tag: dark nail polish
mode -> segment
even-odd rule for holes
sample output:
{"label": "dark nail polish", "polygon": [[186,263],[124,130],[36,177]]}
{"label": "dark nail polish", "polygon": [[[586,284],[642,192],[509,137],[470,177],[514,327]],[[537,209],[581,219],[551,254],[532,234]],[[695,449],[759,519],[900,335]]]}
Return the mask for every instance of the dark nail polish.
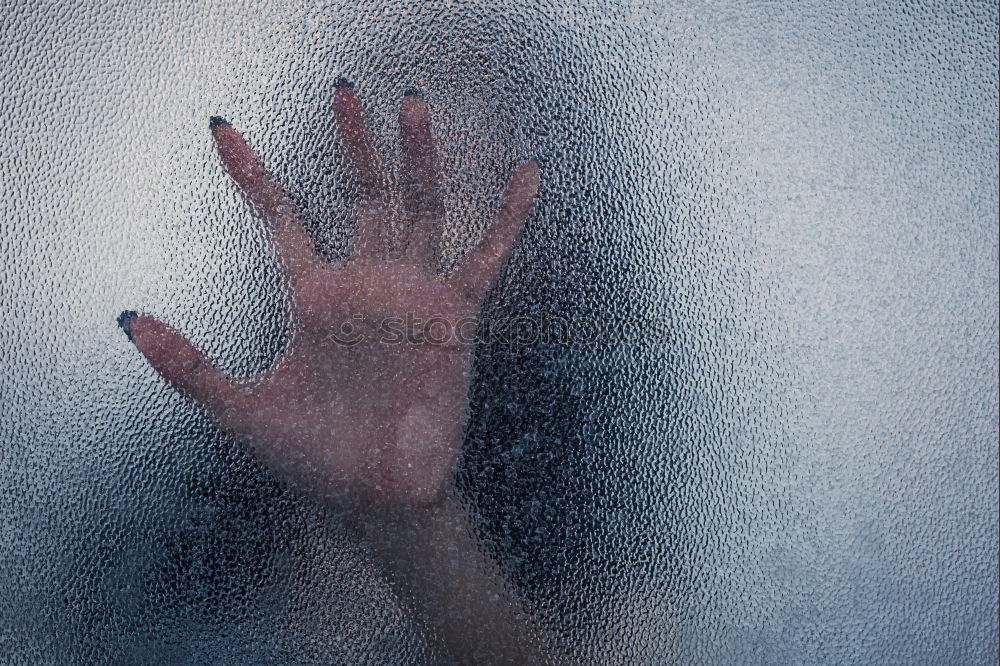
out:
{"label": "dark nail polish", "polygon": [[411,87],[409,87],[404,90],[404,97],[410,96],[414,96],[418,98],[418,99],[422,99],[422,95],[418,89]]}
{"label": "dark nail polish", "polygon": [[531,160],[535,162],[539,167],[543,166],[546,162],[545,158],[544,158],[540,155],[536,155],[531,158]]}
{"label": "dark nail polish", "polygon": [[344,87],[353,88],[354,84],[347,79],[343,77],[339,77],[335,80],[334,85],[336,87]]}
{"label": "dark nail polish", "polygon": [[129,328],[130,321],[138,314],[134,311],[123,311],[117,319],[117,323],[126,335],[129,341],[133,341]]}
{"label": "dark nail polish", "polygon": [[227,125],[229,124],[225,119],[220,116],[210,116],[209,128],[210,130],[214,129],[220,125]]}

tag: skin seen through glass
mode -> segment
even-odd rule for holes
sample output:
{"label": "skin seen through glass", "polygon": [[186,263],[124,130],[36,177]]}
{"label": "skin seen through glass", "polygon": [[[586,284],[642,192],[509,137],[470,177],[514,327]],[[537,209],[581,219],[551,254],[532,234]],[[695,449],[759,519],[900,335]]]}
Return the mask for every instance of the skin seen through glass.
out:
{"label": "skin seen through glass", "polygon": [[[539,168],[533,159],[520,164],[512,174],[498,214],[482,241],[450,275],[438,274],[436,249],[443,213],[437,188],[429,107],[416,93],[404,96],[399,113],[400,135],[405,157],[402,194],[410,219],[410,234],[399,257],[389,255],[384,240],[386,194],[379,188],[384,179],[360,99],[350,85],[339,85],[332,104],[340,139],[359,186],[354,254],[342,264],[328,264],[316,253],[289,197],[272,180],[237,130],[220,118],[212,118],[211,130],[223,165],[270,232],[292,304],[292,337],[288,348],[269,370],[256,377],[240,380],[222,375],[200,352],[168,326],[146,315],[126,316],[123,323],[141,353],[174,387],[203,404],[221,425],[247,441],[264,462],[281,475],[322,494],[374,502],[431,502],[447,479],[456,456],[467,402],[472,346],[466,341],[478,320],[479,308],[521,230],[537,190]],[[407,320],[425,322],[419,338],[408,334],[403,325]]]}
{"label": "skin seen through glass", "polygon": [[[531,623],[481,545],[452,482],[467,413],[475,333],[483,301],[508,257],[530,211],[540,182],[538,161],[527,160],[514,167],[496,214],[481,240],[449,274],[440,273],[438,248],[444,211],[438,186],[430,109],[417,93],[406,93],[399,107],[399,128],[403,154],[399,193],[388,192],[383,162],[375,150],[362,103],[352,85],[338,84],[331,105],[339,139],[359,192],[352,255],[341,263],[328,263],[317,253],[292,201],[272,178],[237,130],[220,117],[209,123],[221,163],[269,232],[291,307],[291,336],[287,348],[269,369],[252,378],[230,378],[175,329],[147,314],[123,313],[119,323],[148,362],[177,390],[201,404],[219,426],[247,444],[271,471],[311,497],[351,509],[357,526],[370,543],[398,592],[435,631],[437,642],[446,653],[461,660],[491,654],[496,662],[535,660],[557,661],[540,629]],[[400,196],[410,232],[401,247],[390,251],[385,240],[392,194]],[[386,340],[387,322],[397,322],[392,340]]]}

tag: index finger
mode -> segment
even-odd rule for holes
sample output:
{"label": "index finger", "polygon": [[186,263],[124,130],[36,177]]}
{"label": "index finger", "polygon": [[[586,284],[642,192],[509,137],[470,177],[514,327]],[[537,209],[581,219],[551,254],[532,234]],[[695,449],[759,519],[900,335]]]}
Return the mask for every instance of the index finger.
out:
{"label": "index finger", "polygon": [[313,246],[309,234],[300,224],[296,207],[284,191],[273,182],[257,157],[237,131],[225,119],[215,116],[210,120],[210,128],[223,166],[242,191],[255,214],[263,220],[271,232],[280,263],[292,279],[299,277],[310,267],[322,261]]}

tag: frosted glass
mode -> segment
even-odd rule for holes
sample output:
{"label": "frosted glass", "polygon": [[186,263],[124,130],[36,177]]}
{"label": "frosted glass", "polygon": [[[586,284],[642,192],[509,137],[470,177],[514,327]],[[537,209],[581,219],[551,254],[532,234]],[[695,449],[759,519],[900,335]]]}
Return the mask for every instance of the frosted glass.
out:
{"label": "frosted glass", "polygon": [[[400,163],[397,114],[405,90],[416,87],[432,112],[444,210],[441,262],[457,266],[486,231],[514,164],[536,155],[541,166],[539,197],[485,307],[477,352],[456,479],[482,547],[532,615],[558,635],[575,664],[997,663],[998,515],[998,23],[996,2],[913,3],[496,2],[95,3],[12,2],[5,6],[0,54],[0,169],[3,283],[0,309],[0,659],[6,663],[438,663],[445,658],[346,523],[344,506],[316,500],[273,471],[160,377],[115,324],[124,309],[150,313],[184,333],[224,370],[243,377],[267,368],[288,339],[288,301],[265,233],[220,165],[207,124],[214,114],[231,121],[300,206],[319,253],[334,263],[351,253],[350,206],[357,189],[333,130],[330,104],[344,76],[366,103],[377,145],[391,166]],[[534,337],[532,325],[564,334]]]}

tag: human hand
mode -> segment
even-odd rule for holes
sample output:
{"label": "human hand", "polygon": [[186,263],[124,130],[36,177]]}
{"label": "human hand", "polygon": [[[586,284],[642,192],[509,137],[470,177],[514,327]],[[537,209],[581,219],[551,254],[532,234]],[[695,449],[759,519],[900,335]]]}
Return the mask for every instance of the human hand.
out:
{"label": "human hand", "polygon": [[[438,271],[438,241],[444,211],[438,190],[429,109],[417,94],[405,94],[398,116],[404,157],[401,192],[388,192],[360,100],[350,85],[338,85],[332,103],[338,133],[359,188],[354,251],[348,260],[332,265],[318,256],[291,200],[272,180],[237,131],[221,118],[212,118],[211,129],[222,163],[269,231],[291,303],[291,335],[287,347],[269,370],[246,380],[227,376],[175,330],[150,316],[124,312],[119,322],[147,361],[175,388],[204,406],[220,426],[243,440],[270,469],[303,490],[353,506],[427,506],[436,502],[450,478],[460,446],[467,407],[474,333],[481,306],[519,234],[537,192],[539,172],[536,161],[524,161],[512,172],[498,214],[478,246],[447,276]],[[391,249],[386,239],[391,193],[400,197],[409,219],[409,238],[402,248]],[[412,336],[402,326],[408,320],[434,323]]]}

